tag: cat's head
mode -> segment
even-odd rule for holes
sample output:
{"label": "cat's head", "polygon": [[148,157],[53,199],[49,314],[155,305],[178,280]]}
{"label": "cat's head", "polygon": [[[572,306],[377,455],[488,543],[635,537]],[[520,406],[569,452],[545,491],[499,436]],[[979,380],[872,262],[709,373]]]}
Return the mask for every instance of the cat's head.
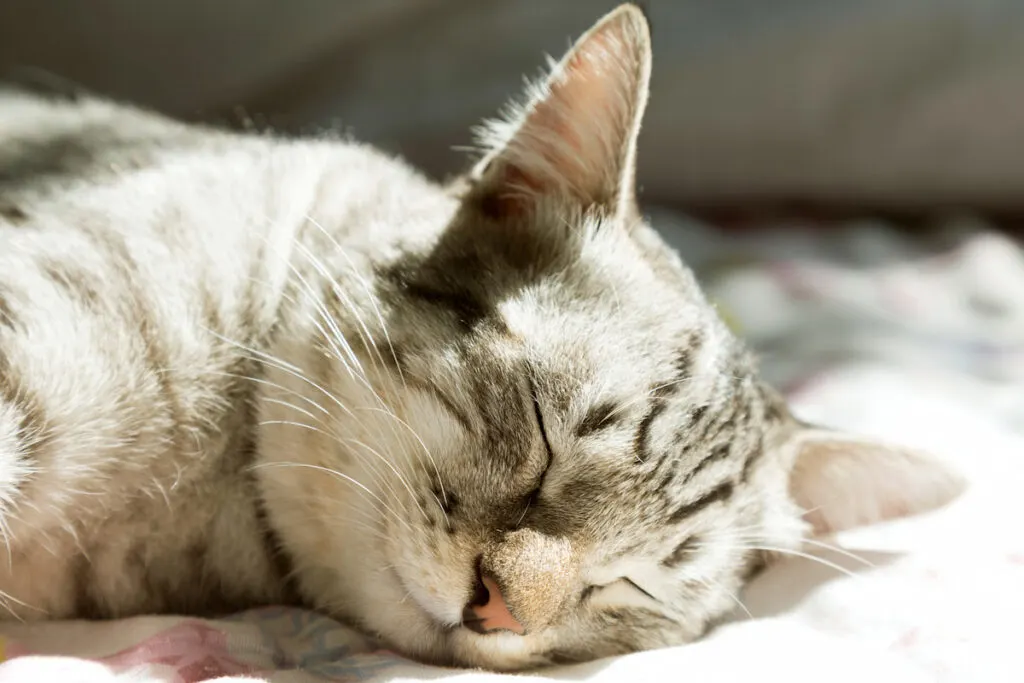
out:
{"label": "cat's head", "polygon": [[921,455],[809,427],[792,417],[781,398],[760,382],[750,356],[719,319],[680,260],[642,220],[634,195],[634,160],[651,67],[649,25],[639,8],[626,4],[599,21],[504,123],[487,128],[488,153],[461,185],[453,219],[427,247],[396,255],[372,282],[378,305],[357,321],[339,313],[337,339],[323,347],[331,366],[313,406],[303,408],[316,429],[285,455],[310,465],[272,475],[294,483],[288,544],[308,549],[296,554],[300,579],[308,595],[380,636],[392,647],[423,659],[507,670],[689,642],[737,605],[735,593],[765,559],[765,548],[794,549],[810,530],[826,531],[929,508],[951,498],[961,486],[957,477]]}

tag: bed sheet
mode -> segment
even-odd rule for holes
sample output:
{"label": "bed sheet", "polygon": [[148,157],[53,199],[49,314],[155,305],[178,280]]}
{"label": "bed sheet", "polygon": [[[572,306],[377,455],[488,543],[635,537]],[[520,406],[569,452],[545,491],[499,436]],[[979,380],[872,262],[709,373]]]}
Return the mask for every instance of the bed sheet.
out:
{"label": "bed sheet", "polygon": [[[838,550],[807,546],[808,558],[792,557],[773,566],[748,587],[733,617],[700,643],[517,676],[516,680],[662,681],[667,680],[733,681],[782,678],[792,683],[806,681],[992,682],[1024,680],[1018,652],[1024,611],[1024,538],[1018,528],[1024,509],[1024,255],[1013,241],[970,219],[952,219],[921,238],[905,238],[882,223],[861,222],[826,231],[811,225],[775,225],[739,234],[722,232],[667,212],[657,212],[654,220],[700,274],[723,316],[760,351],[767,376],[786,391],[801,417],[926,448],[954,462],[972,482],[966,493],[949,507],[924,515],[827,538]],[[251,611],[217,621],[151,616],[104,623],[7,624],[0,626],[0,681],[269,681],[280,682],[445,680],[479,683],[505,683],[509,676],[420,666],[382,649],[336,621],[304,610],[273,608]]]}

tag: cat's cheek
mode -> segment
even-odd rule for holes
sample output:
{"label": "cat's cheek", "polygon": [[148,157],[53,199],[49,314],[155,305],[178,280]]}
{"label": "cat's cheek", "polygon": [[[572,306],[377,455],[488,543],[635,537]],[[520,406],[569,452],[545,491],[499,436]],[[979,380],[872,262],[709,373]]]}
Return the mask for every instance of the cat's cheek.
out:
{"label": "cat's cheek", "polygon": [[395,540],[390,545],[389,561],[401,583],[405,596],[416,605],[440,628],[457,627],[461,622],[463,609],[468,599],[475,577],[476,546],[468,541],[436,527],[411,525],[393,525],[388,535]]}

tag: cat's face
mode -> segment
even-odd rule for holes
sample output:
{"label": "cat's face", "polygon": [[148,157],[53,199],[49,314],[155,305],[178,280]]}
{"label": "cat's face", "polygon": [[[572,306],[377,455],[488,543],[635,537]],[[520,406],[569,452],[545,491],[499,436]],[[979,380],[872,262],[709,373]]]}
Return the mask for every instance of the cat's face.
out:
{"label": "cat's face", "polygon": [[[496,221],[470,205],[428,254],[405,258],[382,276],[383,299],[395,305],[388,324],[399,366],[382,389],[411,429],[394,439],[375,439],[376,448],[389,453],[412,490],[405,489],[392,472],[380,472],[395,490],[391,503],[400,513],[384,515],[383,561],[397,590],[390,600],[399,606],[385,635],[402,645],[414,609],[442,635],[440,651],[461,663],[503,667],[587,658],[688,641],[735,604],[733,596],[762,557],[747,546],[794,547],[803,534],[800,512],[787,494],[788,468],[776,448],[793,428],[779,401],[760,384],[745,353],[723,326],[682,267],[635,215],[599,217],[559,216],[554,209],[546,220]],[[364,434],[387,430],[385,417]],[[359,474],[373,478],[372,466]]]}
{"label": "cat's face", "polygon": [[[639,218],[631,188],[635,142],[646,94],[650,55],[646,20],[635,7],[624,5],[585,36],[495,143],[462,190],[459,209],[437,240],[379,267],[373,287],[380,307],[360,321],[339,316],[338,327],[352,345],[324,344],[334,362],[322,378],[338,405],[318,397],[317,425],[286,457],[309,465],[276,474],[293,525],[289,530],[301,583],[324,607],[349,618],[405,653],[433,661],[511,669],[688,642],[736,605],[736,592],[764,558],[760,548],[794,549],[805,531],[802,508],[825,506],[812,520],[825,529],[884,517],[893,498],[906,507],[928,506],[951,489],[914,487],[913,473],[927,464],[918,456],[811,431],[792,419],[778,397],[761,384],[745,351],[722,324],[681,262]],[[903,491],[886,498],[869,487],[893,462]],[[843,498],[833,471],[857,478],[851,497]]]}

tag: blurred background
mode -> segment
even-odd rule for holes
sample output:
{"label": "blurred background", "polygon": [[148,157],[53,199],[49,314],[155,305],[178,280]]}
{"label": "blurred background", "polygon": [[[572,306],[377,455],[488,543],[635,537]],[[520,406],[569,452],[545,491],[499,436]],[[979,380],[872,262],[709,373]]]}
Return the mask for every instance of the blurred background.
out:
{"label": "blurred background", "polygon": [[[640,152],[640,179],[646,200],[697,207],[792,205],[922,211],[952,206],[1014,213],[1024,190],[1024,3],[1020,0],[650,0],[655,49],[653,92]],[[0,0],[0,68],[22,65],[39,66],[102,92],[186,118],[238,123],[244,116],[295,131],[340,125],[361,139],[402,154],[437,176],[460,170],[465,158],[452,148],[470,143],[469,128],[519,91],[523,75],[536,75],[546,52],[557,56],[616,0],[148,0]]]}

